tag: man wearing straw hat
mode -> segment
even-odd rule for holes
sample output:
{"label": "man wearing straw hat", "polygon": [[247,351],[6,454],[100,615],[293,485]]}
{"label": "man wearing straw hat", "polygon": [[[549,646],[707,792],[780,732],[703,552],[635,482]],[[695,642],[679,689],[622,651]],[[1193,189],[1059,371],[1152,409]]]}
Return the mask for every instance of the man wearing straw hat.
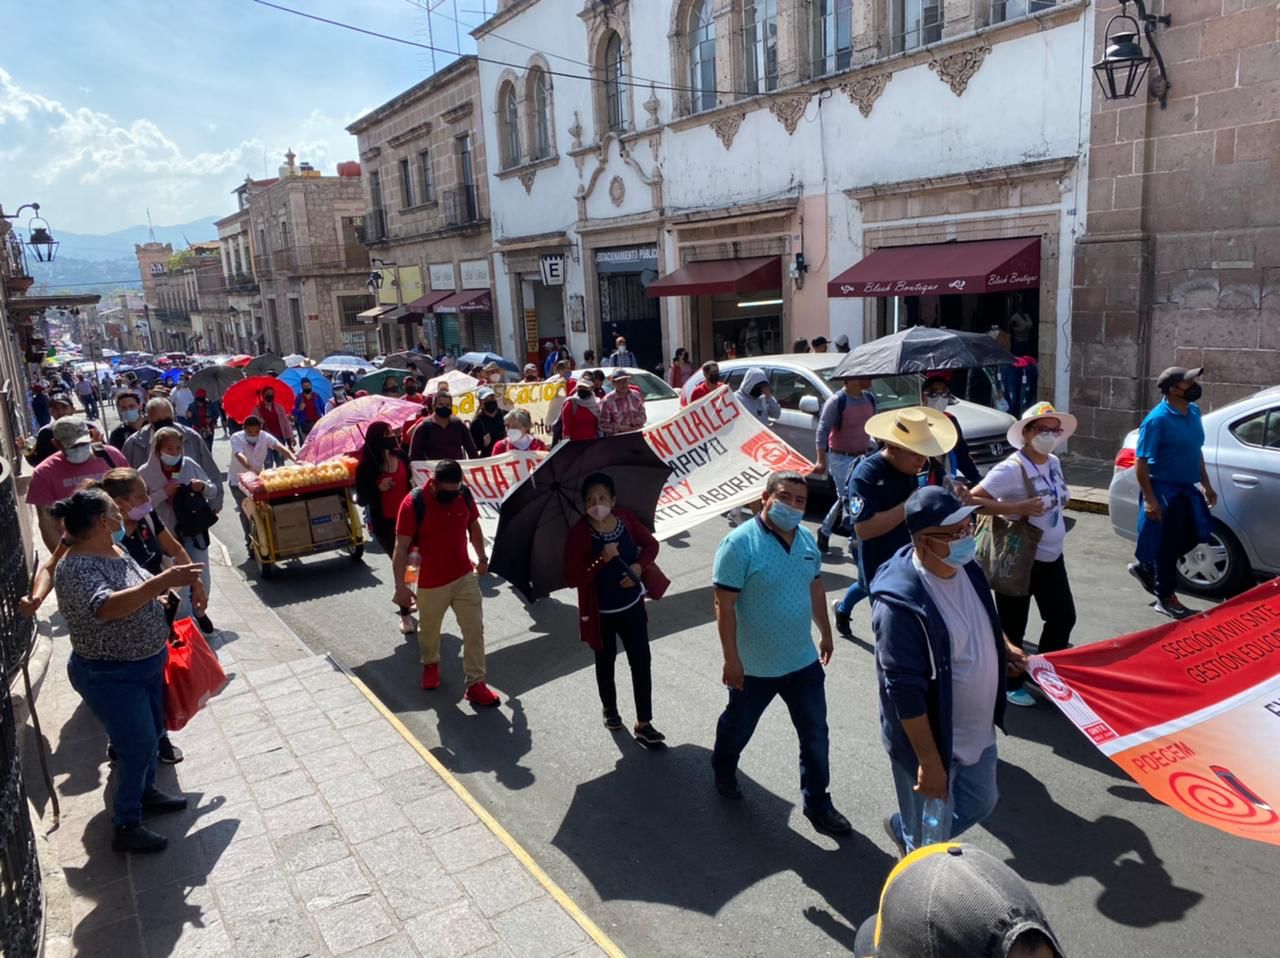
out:
{"label": "man wearing straw hat", "polygon": [[879,413],[868,420],[865,427],[867,436],[882,443],[881,451],[863,458],[850,476],[848,488],[848,506],[860,545],[858,578],[833,606],[837,631],[844,637],[852,637],[850,618],[853,607],[866,595],[877,570],[898,550],[911,541],[905,523],[904,507],[907,499],[920,486],[929,484],[929,459],[947,455],[957,442],[957,430],[946,414],[927,407],[909,407]]}

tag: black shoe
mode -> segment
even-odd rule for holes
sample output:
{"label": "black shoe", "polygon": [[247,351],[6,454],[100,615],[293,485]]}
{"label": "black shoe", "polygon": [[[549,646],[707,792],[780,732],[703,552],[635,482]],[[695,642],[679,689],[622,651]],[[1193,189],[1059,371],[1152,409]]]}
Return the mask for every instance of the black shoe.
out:
{"label": "black shoe", "polygon": [[828,551],[830,543],[830,537],[820,532],[817,534],[817,543],[820,553],[824,554]]}
{"label": "black shoe", "polygon": [[112,849],[118,852],[142,854],[157,853],[166,850],[169,839],[139,824],[130,826],[115,826],[112,843]]}
{"label": "black shoe", "polygon": [[605,728],[610,731],[616,731],[622,729],[622,719],[618,713],[606,711],[603,716],[603,723]]}
{"label": "black shoe", "polygon": [[835,619],[835,625],[837,633],[843,637],[848,638],[854,638],[851,626],[851,618],[850,613],[842,612],[839,607],[838,599],[832,606]]}
{"label": "black shoe", "polygon": [[1149,567],[1137,562],[1128,563],[1127,572],[1137,580],[1145,591],[1154,596],[1156,593],[1153,573]]}
{"label": "black shoe", "polygon": [[168,737],[164,736],[159,740],[158,751],[158,758],[161,763],[173,765],[183,762],[184,755],[181,749],[174,745]]}
{"label": "black shoe", "polygon": [[633,731],[635,738],[644,745],[658,745],[665,742],[665,736],[650,724],[652,723],[647,723],[637,724]]}
{"label": "black shoe", "polygon": [[196,617],[197,624],[205,635],[210,635],[216,630],[207,613]]}
{"label": "black shoe", "polygon": [[825,811],[816,813],[807,811],[804,813],[816,830],[821,833],[832,836],[840,836],[848,834],[853,831],[851,823],[840,813],[833,808],[829,808]]}
{"label": "black shoe", "polygon": [[739,786],[736,775],[728,776],[721,776],[717,775],[715,781],[715,786],[716,790],[722,797],[732,800],[742,800],[743,794]]}
{"label": "black shoe", "polygon": [[1175,620],[1183,620],[1194,614],[1193,610],[1185,606],[1175,595],[1167,599],[1158,599],[1150,606],[1158,613],[1167,616]]}
{"label": "black shoe", "polygon": [[117,759],[117,754],[113,746],[109,743],[107,747],[107,755],[109,763],[114,764]]}
{"label": "black shoe", "polygon": [[183,796],[167,794],[153,786],[144,792],[142,799],[142,806],[144,814],[150,816],[168,814],[186,810],[189,805],[188,799]]}

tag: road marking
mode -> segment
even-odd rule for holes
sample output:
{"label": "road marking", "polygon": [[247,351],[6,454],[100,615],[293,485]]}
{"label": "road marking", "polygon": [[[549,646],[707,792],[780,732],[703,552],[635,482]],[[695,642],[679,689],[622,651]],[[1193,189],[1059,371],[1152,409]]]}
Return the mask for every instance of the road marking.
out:
{"label": "road marking", "polygon": [[504,845],[532,876],[565,910],[610,958],[625,958],[625,954],[561,887],[539,866],[533,858],[496,819],[377,696],[362,681],[329,655],[328,660],[347,676],[352,683],[380,713],[402,736]]}

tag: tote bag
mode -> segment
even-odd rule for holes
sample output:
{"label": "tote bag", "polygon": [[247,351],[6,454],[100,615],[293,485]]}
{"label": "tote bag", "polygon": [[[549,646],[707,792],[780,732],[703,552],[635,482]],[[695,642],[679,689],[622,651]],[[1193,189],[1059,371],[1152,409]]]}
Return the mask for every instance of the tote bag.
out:
{"label": "tote bag", "polygon": [[[977,558],[994,592],[1008,596],[1025,596],[1029,594],[1032,568],[1043,531],[1031,524],[1025,516],[1010,520],[1004,516],[978,516],[976,536]],[[1019,459],[1028,499],[1037,495],[1024,467]]]}

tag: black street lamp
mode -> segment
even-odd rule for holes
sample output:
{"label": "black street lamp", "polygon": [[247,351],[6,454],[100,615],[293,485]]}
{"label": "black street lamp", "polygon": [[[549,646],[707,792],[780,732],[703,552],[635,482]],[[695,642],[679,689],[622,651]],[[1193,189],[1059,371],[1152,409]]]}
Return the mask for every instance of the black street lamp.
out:
{"label": "black street lamp", "polygon": [[34,213],[28,224],[28,239],[27,244],[40,262],[53,263],[59,243],[52,235],[47,220],[39,216],[40,204],[32,202],[19,207],[14,214],[6,214],[0,206],[0,219],[11,220],[17,219],[25,209],[31,209]]}
{"label": "black street lamp", "polygon": [[[1170,15],[1156,16],[1148,13],[1142,0],[1133,0],[1137,9],[1137,18],[1126,14],[1128,0],[1121,0],[1121,13],[1111,18],[1104,32],[1104,56],[1092,68],[1105,99],[1110,100],[1133,98],[1146,75],[1153,55],[1160,75],[1149,83],[1150,92],[1158,99],[1162,110],[1167,106],[1167,95],[1170,85],[1162,56],[1156,45],[1154,34],[1157,25],[1170,26]],[[1151,57],[1144,53],[1139,36],[1139,22],[1151,49]],[[1124,21],[1133,26],[1131,30],[1124,26]],[[1120,27],[1113,33],[1113,25]]]}

